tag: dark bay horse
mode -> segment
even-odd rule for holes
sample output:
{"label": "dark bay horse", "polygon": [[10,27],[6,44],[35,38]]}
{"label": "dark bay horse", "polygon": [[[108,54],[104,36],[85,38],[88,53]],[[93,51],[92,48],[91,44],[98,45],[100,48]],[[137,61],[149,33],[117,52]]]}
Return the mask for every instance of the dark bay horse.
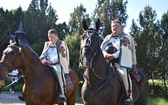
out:
{"label": "dark bay horse", "polygon": [[[122,81],[117,74],[106,61],[101,50],[100,45],[100,37],[98,31],[98,30],[100,26],[100,20],[98,19],[96,23],[96,28],[88,28],[88,27],[85,20],[83,20],[83,26],[84,32],[82,36],[81,43],[81,53],[80,57],[81,57],[80,61],[82,66],[86,73],[85,78],[86,76],[86,79],[83,85],[81,93],[82,94],[82,98],[84,102],[84,105],[123,105],[123,101],[126,97],[126,93],[124,89],[124,85],[123,85]],[[146,76],[141,72],[143,71],[138,70],[138,73],[141,75],[142,79],[138,82],[133,82],[133,100],[134,105],[147,105],[148,94],[147,85],[147,81]]]}
{"label": "dark bay horse", "polygon": [[[60,105],[64,105],[64,103],[59,103],[58,102],[59,90],[58,92],[59,87],[54,78],[52,74],[49,69],[49,67],[41,63],[41,62],[38,55],[30,48],[27,46],[23,44],[19,44],[17,40],[16,42],[17,43],[8,45],[8,46],[3,52],[3,53],[0,64],[0,77],[5,78],[6,72],[11,72],[13,69],[20,68],[23,76],[24,82],[25,83],[22,89],[22,91],[26,104],[27,105],[50,105],[58,103]],[[72,90],[67,92],[66,94],[67,98],[67,105],[75,105],[75,102],[78,90],[78,77],[76,73],[72,70],[69,71],[71,72],[69,72],[71,80],[72,80],[73,88]]]}

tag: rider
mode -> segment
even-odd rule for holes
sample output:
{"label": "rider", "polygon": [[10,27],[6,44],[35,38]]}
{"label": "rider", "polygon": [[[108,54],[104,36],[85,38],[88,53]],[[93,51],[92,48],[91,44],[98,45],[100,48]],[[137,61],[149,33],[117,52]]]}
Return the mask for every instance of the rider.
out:
{"label": "rider", "polygon": [[59,101],[66,101],[65,90],[66,85],[65,84],[65,79],[64,74],[65,72],[65,76],[70,78],[69,75],[69,51],[67,45],[64,41],[62,41],[58,38],[58,34],[56,30],[54,29],[50,29],[48,32],[48,37],[49,41],[45,42],[44,48],[40,57],[42,63],[45,64],[51,65],[55,70],[57,74],[59,83],[61,88],[61,93],[59,97]]}
{"label": "rider", "polygon": [[[136,59],[135,48],[133,38],[129,35],[128,35],[123,32],[121,22],[118,20],[113,20],[111,24],[111,29],[112,33],[109,35],[107,35],[101,45],[102,53],[103,51],[104,56],[109,63],[112,61],[114,61],[114,64],[117,69],[119,72],[124,83],[125,88],[128,98],[124,100],[125,105],[131,105],[132,101],[133,101],[132,92],[132,82],[130,78],[130,76],[128,72],[129,69],[133,69],[132,70],[136,68]],[[117,50],[113,53],[112,54],[108,53],[106,46],[107,47],[111,48],[107,45],[112,45],[114,50],[115,49]],[[115,60],[118,59],[120,60]]]}

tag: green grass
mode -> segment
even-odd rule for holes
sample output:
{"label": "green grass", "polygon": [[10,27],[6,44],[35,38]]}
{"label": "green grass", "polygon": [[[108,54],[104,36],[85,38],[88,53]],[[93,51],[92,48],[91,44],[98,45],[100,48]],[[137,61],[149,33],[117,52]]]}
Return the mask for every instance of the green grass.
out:
{"label": "green grass", "polygon": [[83,102],[81,96],[80,97],[79,93],[76,99],[76,103],[78,103],[82,104]]}
{"label": "green grass", "polygon": [[148,105],[168,105],[168,100],[161,98],[149,98],[148,103]]}
{"label": "green grass", "polygon": [[[153,79],[153,82],[152,79],[150,79],[148,80],[149,84],[151,84],[152,85],[154,81],[155,85],[160,85],[161,87],[164,83],[164,81],[160,79]],[[168,82],[166,82],[166,86],[168,86]]]}

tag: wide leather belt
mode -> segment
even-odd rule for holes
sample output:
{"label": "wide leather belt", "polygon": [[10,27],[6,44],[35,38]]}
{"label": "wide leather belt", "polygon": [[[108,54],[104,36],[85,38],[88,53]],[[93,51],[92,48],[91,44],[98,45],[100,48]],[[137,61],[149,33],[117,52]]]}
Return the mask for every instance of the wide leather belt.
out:
{"label": "wide leather belt", "polygon": [[60,63],[58,62],[56,63],[52,63],[49,65],[56,65]]}

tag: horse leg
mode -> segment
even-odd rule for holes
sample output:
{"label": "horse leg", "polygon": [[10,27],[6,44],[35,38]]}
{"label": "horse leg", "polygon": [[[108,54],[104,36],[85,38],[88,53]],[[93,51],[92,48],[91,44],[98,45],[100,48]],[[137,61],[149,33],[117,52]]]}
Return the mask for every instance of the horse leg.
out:
{"label": "horse leg", "polygon": [[148,94],[145,94],[149,92],[145,91],[148,89],[145,90],[145,88],[141,93],[137,100],[134,102],[134,105],[147,105],[148,99]]}
{"label": "horse leg", "polygon": [[75,105],[76,98],[76,94],[72,94],[67,98],[67,102],[66,105]]}
{"label": "horse leg", "polygon": [[[142,72],[139,71],[139,75],[140,74],[142,78],[140,82],[138,83],[141,84],[137,86],[140,86],[139,89],[139,93],[140,93],[138,98],[134,103],[134,105],[147,105],[149,93],[148,92],[148,87],[147,80],[145,76]],[[141,90],[140,88],[141,87]]]}

